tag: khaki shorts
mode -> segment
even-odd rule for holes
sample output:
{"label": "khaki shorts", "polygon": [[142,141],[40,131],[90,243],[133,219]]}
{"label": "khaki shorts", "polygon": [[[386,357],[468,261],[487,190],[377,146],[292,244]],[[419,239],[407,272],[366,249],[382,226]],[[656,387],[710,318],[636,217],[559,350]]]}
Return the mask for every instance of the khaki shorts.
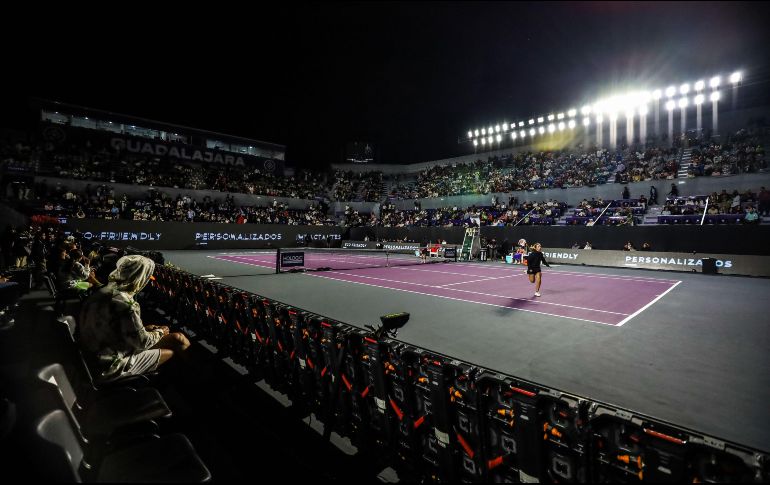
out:
{"label": "khaki shorts", "polygon": [[149,349],[130,356],[120,376],[134,375],[138,375],[156,371],[158,367],[161,353],[161,349]]}

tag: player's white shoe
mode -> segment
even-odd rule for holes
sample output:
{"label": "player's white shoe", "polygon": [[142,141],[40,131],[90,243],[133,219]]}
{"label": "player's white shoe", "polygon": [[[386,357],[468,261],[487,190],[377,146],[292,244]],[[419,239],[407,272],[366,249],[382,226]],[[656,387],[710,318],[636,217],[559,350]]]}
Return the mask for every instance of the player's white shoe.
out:
{"label": "player's white shoe", "polygon": [[540,292],[535,292],[534,296],[539,297],[541,296]]}

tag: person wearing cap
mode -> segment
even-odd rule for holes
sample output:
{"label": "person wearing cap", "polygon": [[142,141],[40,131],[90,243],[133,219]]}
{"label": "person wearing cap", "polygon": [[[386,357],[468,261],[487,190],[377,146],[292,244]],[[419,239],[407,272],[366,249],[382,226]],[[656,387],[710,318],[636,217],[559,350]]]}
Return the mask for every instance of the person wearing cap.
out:
{"label": "person wearing cap", "polygon": [[140,305],[133,299],[151,279],[156,264],[150,259],[139,255],[130,255],[119,258],[116,269],[108,276],[109,283],[95,292],[84,302],[80,318],[80,333],[79,342],[84,351],[87,361],[98,381],[111,381],[127,375],[136,375],[152,372],[175,355],[187,349],[190,343],[184,334],[170,331],[167,326],[144,325],[141,318]]}

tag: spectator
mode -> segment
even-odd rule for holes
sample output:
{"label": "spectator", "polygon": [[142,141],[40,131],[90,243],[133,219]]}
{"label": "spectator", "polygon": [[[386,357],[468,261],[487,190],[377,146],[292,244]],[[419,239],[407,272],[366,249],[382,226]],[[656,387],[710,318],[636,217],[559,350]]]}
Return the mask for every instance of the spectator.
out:
{"label": "spectator", "polygon": [[673,184],[672,182],[671,187],[669,194],[672,197],[677,197],[679,194],[677,185],[674,182]]}
{"label": "spectator", "polygon": [[759,224],[759,216],[756,210],[752,206],[748,206],[747,210],[742,222],[745,224]]}
{"label": "spectator", "polygon": [[636,251],[636,249],[631,241],[629,241],[624,245],[623,250],[626,251]]}
{"label": "spectator", "polygon": [[763,186],[760,191],[757,197],[759,202],[759,216],[766,216],[770,215],[770,192]]}
{"label": "spectator", "polygon": [[586,242],[584,247],[582,248],[586,250],[591,250],[592,248],[592,244],[590,242]]}
{"label": "spectator", "polygon": [[622,199],[626,200],[630,199],[630,192],[628,186],[624,186],[624,188],[622,194]]}
{"label": "spectator", "polygon": [[136,254],[122,257],[118,262],[116,270],[110,274],[108,284],[91,295],[83,305],[80,321],[80,344],[83,348],[97,380],[102,381],[111,381],[127,375],[137,375],[155,371],[159,366],[189,347],[190,343],[182,333],[171,333],[166,326],[144,325],[141,318],[139,304],[133,299],[150,280],[155,264],[148,258]]}
{"label": "spectator", "polygon": [[646,241],[642,244],[641,251],[652,251],[652,247],[650,243]]}
{"label": "spectator", "polygon": [[656,187],[651,185],[650,188],[650,193],[649,204],[650,206],[659,204],[658,203],[657,196],[657,191]]}

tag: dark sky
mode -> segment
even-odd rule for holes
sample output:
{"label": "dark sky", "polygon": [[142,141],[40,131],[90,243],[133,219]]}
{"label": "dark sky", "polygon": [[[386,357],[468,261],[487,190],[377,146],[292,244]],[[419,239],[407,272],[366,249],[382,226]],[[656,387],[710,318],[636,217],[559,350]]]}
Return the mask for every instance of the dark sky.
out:
{"label": "dark sky", "polygon": [[188,3],[160,7],[154,4],[121,4],[121,9],[103,10],[103,3],[57,11],[47,8],[7,15],[8,27],[1,34],[5,49],[2,123],[8,125],[30,95],[284,144],[290,164],[315,167],[340,160],[346,140],[370,140],[377,147],[378,161],[390,163],[419,162],[467,153],[468,147],[456,143],[470,128],[577,106],[627,82],[662,87],[740,68],[747,72],[747,81],[768,79],[769,20],[767,2],[511,3],[297,3],[221,8],[214,2],[197,8]]}

